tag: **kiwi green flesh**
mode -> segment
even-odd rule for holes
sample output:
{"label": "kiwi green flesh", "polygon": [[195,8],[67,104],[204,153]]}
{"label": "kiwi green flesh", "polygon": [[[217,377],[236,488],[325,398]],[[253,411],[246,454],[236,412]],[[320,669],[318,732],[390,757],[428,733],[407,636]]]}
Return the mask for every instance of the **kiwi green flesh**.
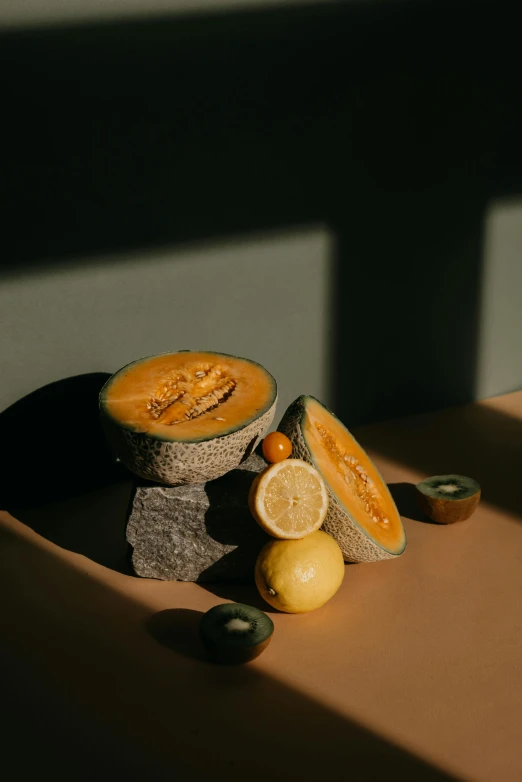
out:
{"label": "kiwi green flesh", "polygon": [[451,502],[470,498],[480,491],[480,485],[474,480],[465,476],[449,474],[451,475],[443,475],[433,476],[417,484],[418,491],[430,498],[439,499]]}
{"label": "kiwi green flesh", "polygon": [[211,653],[216,654],[220,651],[229,652],[252,649],[261,645],[265,648],[274,630],[273,622],[265,613],[254,607],[243,604],[221,604],[214,607],[204,614],[200,622],[200,632],[202,640],[205,646]]}

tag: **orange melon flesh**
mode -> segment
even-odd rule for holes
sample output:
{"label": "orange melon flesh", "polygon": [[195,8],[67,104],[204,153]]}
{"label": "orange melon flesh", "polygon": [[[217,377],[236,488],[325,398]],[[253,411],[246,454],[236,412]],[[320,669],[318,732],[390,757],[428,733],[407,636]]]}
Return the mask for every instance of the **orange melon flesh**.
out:
{"label": "orange melon flesh", "polygon": [[[104,412],[122,427],[137,432],[143,432],[157,439],[184,442],[196,442],[221,436],[244,427],[268,410],[276,398],[276,387],[274,379],[263,367],[252,361],[218,353],[182,351],[151,357],[132,363],[115,374],[108,382],[101,396]],[[186,421],[186,415],[194,415]]]}
{"label": "orange melon flesh", "polygon": [[401,520],[394,502],[385,483],[372,461],[344,426],[319,403],[315,399],[307,397],[306,414],[301,422],[301,430],[313,462],[322,475],[326,483],[357,525],[379,545],[391,553],[402,551],[405,545],[405,536]]}

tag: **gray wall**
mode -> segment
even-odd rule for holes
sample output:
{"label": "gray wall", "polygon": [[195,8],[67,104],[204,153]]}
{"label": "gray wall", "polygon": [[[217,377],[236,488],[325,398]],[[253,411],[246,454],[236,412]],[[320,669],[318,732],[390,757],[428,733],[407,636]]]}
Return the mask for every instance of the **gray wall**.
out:
{"label": "gray wall", "polygon": [[260,237],[189,250],[166,250],[112,258],[84,259],[83,263],[59,270],[36,271],[4,280],[0,290],[0,308],[3,326],[0,335],[0,351],[3,381],[0,390],[0,410],[38,387],[65,377],[92,372],[111,372],[139,357],[176,349],[211,349],[251,358],[265,365],[280,383],[279,411],[304,391],[328,400],[328,361],[330,289],[330,243],[327,231],[319,227],[292,233]]}
{"label": "gray wall", "polygon": [[[40,26],[41,19],[68,21],[64,4],[6,3],[0,5],[0,67],[9,74],[4,101],[3,251],[0,296],[0,410],[43,384],[80,373],[111,372],[136,357],[177,348],[208,348],[253,357],[277,376],[281,392],[280,414],[291,399],[304,391],[322,397],[351,425],[509,391],[522,386],[521,215],[518,198],[522,191],[520,69],[509,2],[473,4],[474,35],[469,35],[469,2],[272,5],[271,9],[160,17],[171,3],[154,6],[157,18],[124,21],[118,3],[94,5],[90,24],[75,13],[76,26]],[[97,23],[111,5],[113,19]]]}
{"label": "gray wall", "polygon": [[279,8],[287,6],[321,5],[332,3],[334,0],[145,0],[80,0],[69,0],[65,3],[61,0],[0,0],[0,25],[11,27],[23,25],[77,23],[81,22],[150,17],[156,15],[173,15],[182,13],[213,12],[222,12],[272,7]]}
{"label": "gray wall", "polygon": [[485,223],[484,254],[475,394],[478,399],[522,388],[522,197],[495,201],[489,205]]}

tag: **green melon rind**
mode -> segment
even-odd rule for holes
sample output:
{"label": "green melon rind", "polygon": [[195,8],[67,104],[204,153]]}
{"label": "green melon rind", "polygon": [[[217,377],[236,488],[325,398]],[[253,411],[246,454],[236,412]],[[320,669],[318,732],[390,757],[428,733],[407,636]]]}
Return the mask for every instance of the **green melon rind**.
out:
{"label": "green melon rind", "polygon": [[[147,480],[167,485],[197,484],[216,479],[236,468],[259,444],[274,418],[277,402],[277,382],[272,378],[274,386],[274,396],[268,407],[264,408],[252,419],[216,436],[202,440],[167,440],[125,427],[106,412],[104,404],[108,381],[100,393],[100,412],[103,429],[114,453],[130,471]],[[132,364],[141,363],[142,359]]]}
{"label": "green melon rind", "polygon": [[[107,395],[114,380],[123,373],[129,371],[132,367],[154,358],[164,357],[178,353],[204,352],[213,355],[231,358],[260,367],[272,382],[273,394],[269,402],[253,416],[236,425],[221,431],[220,437],[229,435],[250,424],[270,410],[277,400],[277,384],[275,378],[261,365],[253,360],[215,351],[194,351],[185,350],[181,351],[170,351],[145,357],[131,362],[120,369],[109,378],[101,389],[99,396],[99,405],[100,411],[105,418],[112,422],[118,427],[134,433],[141,434],[140,430],[125,424],[110,414],[106,407]],[[169,442],[201,443],[216,437],[176,440],[157,434],[153,437],[158,441]]]}
{"label": "green melon rind", "polygon": [[127,468],[139,476],[151,481],[168,485],[197,484],[216,479],[236,468],[256,448],[273,420],[277,401],[277,397],[270,408],[260,417],[247,426],[230,434],[199,442],[164,441],[151,437],[144,433],[136,433],[118,426],[102,415],[102,421],[105,433],[114,452]]}
{"label": "green melon rind", "polygon": [[[402,554],[406,547],[406,536],[403,528],[404,543],[400,550],[390,551],[378,544],[356,522],[344,505],[340,502],[323,475],[329,496],[329,506],[325,521],[321,529],[332,535],[341,548],[345,562],[366,563],[394,559]],[[292,441],[292,457],[301,459],[317,467],[304,437],[301,426],[303,418],[306,413],[306,399],[313,399],[331,415],[336,418],[325,406],[313,397],[303,395],[293,402],[286,411],[279,425],[278,430],[285,434]],[[401,516],[397,513],[399,521]]]}

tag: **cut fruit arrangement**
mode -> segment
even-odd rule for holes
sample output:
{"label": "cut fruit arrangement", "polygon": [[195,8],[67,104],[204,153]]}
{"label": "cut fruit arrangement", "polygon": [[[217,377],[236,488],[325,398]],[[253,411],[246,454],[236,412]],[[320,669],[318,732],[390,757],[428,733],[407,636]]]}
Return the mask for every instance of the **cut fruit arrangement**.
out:
{"label": "cut fruit arrangement", "polygon": [[[319,530],[325,519],[328,507],[328,496],[323,479],[314,467],[299,459],[287,459],[272,464],[255,479],[250,489],[249,506],[255,519],[266,532],[276,538],[264,546],[258,557],[255,570],[255,579],[258,590],[265,601],[279,610],[291,613],[299,613],[313,610],[323,605],[336,593],[344,578],[344,562],[341,550],[335,540],[328,534]],[[285,447],[285,452],[290,452],[291,448]],[[269,448],[263,448],[264,453],[269,452]]]}
{"label": "cut fruit arrangement", "polygon": [[345,568],[341,550],[335,540],[325,532],[319,530],[299,539],[287,540],[274,540],[267,543],[260,552],[255,569],[255,578],[257,589],[265,601],[278,610],[289,613],[302,613],[311,611],[321,607],[334,596],[342,584]]}
{"label": "cut fruit arrangement", "polygon": [[[139,476],[167,485],[205,482],[221,476],[240,465],[262,440],[262,452],[268,465],[252,482],[248,502],[252,517],[272,539],[262,547],[257,559],[254,577],[260,596],[273,607],[287,613],[302,613],[318,609],[335,595],[344,579],[345,561],[359,563],[398,558],[406,549],[406,537],[401,518],[387,486],[371,459],[340,420],[313,396],[301,396],[286,410],[277,431],[264,436],[274,416],[278,390],[274,378],[258,363],[221,353],[181,351],[142,359],[123,368],[110,378],[100,393],[100,415],[109,442],[124,465]],[[247,662],[258,656],[272,639],[273,623],[263,611],[241,604],[220,604],[204,614],[200,624],[200,637],[212,660],[223,663]],[[481,494],[478,482],[460,475],[439,475],[420,482],[415,489],[420,507],[427,516],[443,525],[469,519],[479,503]]]}
{"label": "cut fruit arrangement", "polygon": [[288,539],[298,539],[322,527],[328,508],[328,495],[322,478],[312,466],[300,460],[289,459],[273,465],[257,477],[252,485],[249,497],[249,507],[254,518],[267,533],[277,538]]}
{"label": "cut fruit arrangement", "polygon": [[288,436],[293,446],[293,454],[314,466],[324,479],[329,494],[329,506],[323,529],[338,541],[346,561],[355,562],[369,562],[396,557],[404,552],[406,545],[406,538],[401,519],[387,486],[372,461],[342,423],[324,406],[311,396],[301,396],[288,408],[279,426],[279,430]]}
{"label": "cut fruit arrangement", "polygon": [[100,393],[100,414],[107,437],[115,453],[127,468],[141,477],[167,485],[200,483],[220,477],[237,466],[257,445],[273,420],[277,399],[277,384],[268,371],[255,362],[221,353],[181,351],[141,359],[122,368],[109,379]]}

